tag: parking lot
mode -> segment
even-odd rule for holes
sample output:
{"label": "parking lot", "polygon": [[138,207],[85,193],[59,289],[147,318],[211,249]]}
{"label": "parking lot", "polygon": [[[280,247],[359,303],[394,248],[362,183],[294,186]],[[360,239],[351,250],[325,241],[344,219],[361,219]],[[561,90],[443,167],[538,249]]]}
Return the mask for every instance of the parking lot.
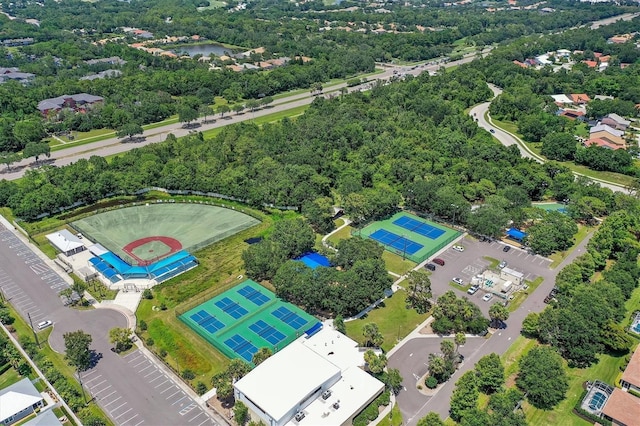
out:
{"label": "parking lot", "polygon": [[428,262],[437,257],[445,261],[444,267],[437,265],[436,270],[431,273],[432,290],[435,298],[450,290],[454,291],[460,296],[466,296],[480,307],[486,315],[490,306],[496,299],[489,303],[482,301],[484,291],[479,291],[472,296],[449,285],[454,277],[461,278],[463,282],[468,284],[473,276],[480,273],[490,266],[493,259],[507,262],[507,267],[522,273],[527,281],[533,281],[539,277],[549,276],[551,260],[541,256],[530,254],[526,251],[512,246],[508,252],[502,251],[506,245],[502,241],[481,242],[467,236],[455,244],[464,246],[465,250],[461,252],[448,248],[431,258]]}
{"label": "parking lot", "polygon": [[165,373],[139,350],[129,354],[126,359],[110,351],[112,346],[108,339],[108,331],[113,327],[125,327],[127,323],[126,317],[118,311],[110,309],[77,310],[65,307],[57,292],[69,287],[66,281],[33,251],[31,246],[0,225],[0,290],[26,321],[30,315],[35,328],[40,321],[52,321],[52,330],[48,340],[53,350],[64,353],[64,333],[81,329],[93,337],[92,348],[98,356],[98,362],[93,368],[80,374],[85,388],[117,425],[155,425],[168,424],[193,425],[216,424],[212,413],[201,407],[192,396],[186,393],[169,374]]}
{"label": "parking lot", "polygon": [[[40,303],[36,303],[36,294],[42,294],[43,290],[50,291],[57,293],[69,287],[66,281],[56,273],[26,245],[10,231],[0,226],[0,243],[13,254],[13,259],[1,258],[0,267],[0,290],[6,299],[16,308],[23,318],[28,319],[30,315],[33,325],[45,320],[52,320],[49,309],[43,308]],[[16,267],[24,268],[26,273],[20,277],[30,284],[26,289],[22,282],[17,282],[15,275],[9,272],[15,272]],[[54,300],[55,305],[59,306],[58,302]]]}
{"label": "parking lot", "polygon": [[122,391],[113,386],[111,375],[106,372],[104,368],[94,368],[81,374],[83,383],[91,396],[98,402],[114,421],[117,425],[124,425],[137,426],[141,424],[156,424],[161,417],[152,418],[148,417],[149,401],[154,401],[152,407],[155,405],[157,411],[162,413],[163,422],[167,424],[180,424],[198,426],[216,424],[207,413],[172,380],[165,372],[160,369],[141,351],[137,350],[121,358],[126,364],[130,379],[150,389],[141,399],[147,401],[143,407],[137,406]]}

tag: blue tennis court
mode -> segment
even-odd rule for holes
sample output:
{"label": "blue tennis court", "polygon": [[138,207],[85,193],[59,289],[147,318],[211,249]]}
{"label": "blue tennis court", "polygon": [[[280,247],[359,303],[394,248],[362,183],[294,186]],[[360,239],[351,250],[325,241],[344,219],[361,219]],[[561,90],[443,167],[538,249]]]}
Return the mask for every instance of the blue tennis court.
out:
{"label": "blue tennis court", "polygon": [[223,342],[233,351],[239,355],[248,362],[251,363],[253,356],[258,350],[253,344],[245,339],[241,335],[236,334]]}
{"label": "blue tennis court", "polygon": [[191,319],[195,321],[199,325],[212,334],[221,329],[225,327],[225,324],[220,321],[210,314],[204,310],[201,310],[191,316]]}
{"label": "blue tennis court", "polygon": [[402,216],[391,223],[411,231],[427,237],[431,239],[436,239],[445,234],[445,231],[437,228],[429,224],[411,218],[407,216]]}
{"label": "blue tennis court", "polygon": [[256,290],[250,286],[244,286],[237,291],[237,293],[254,303],[255,305],[260,306],[266,303],[271,299],[258,290]]}
{"label": "blue tennis court", "polygon": [[259,320],[249,326],[250,331],[251,330],[259,336],[263,338],[273,345],[277,345],[280,341],[284,340],[286,336],[272,326],[268,324],[262,320]]}
{"label": "blue tennis court", "polygon": [[215,305],[231,316],[235,319],[238,319],[248,313],[248,311],[236,302],[226,297],[216,302],[215,301]]}
{"label": "blue tennis court", "polygon": [[304,319],[296,314],[285,307],[282,306],[272,312],[274,316],[293,328],[297,330],[306,324],[307,320]]}
{"label": "blue tennis court", "polygon": [[422,249],[424,246],[408,239],[383,229],[379,229],[368,236],[371,238],[383,244],[411,255]]}

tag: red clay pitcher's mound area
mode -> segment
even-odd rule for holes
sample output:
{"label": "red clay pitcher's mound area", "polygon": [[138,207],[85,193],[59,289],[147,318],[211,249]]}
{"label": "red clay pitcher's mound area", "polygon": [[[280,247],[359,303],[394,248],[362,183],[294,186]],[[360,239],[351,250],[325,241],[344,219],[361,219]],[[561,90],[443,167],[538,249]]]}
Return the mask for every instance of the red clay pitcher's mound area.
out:
{"label": "red clay pitcher's mound area", "polygon": [[168,256],[182,249],[182,244],[177,240],[173,238],[164,236],[152,236],[136,240],[126,245],[122,250],[128,255],[135,259],[139,266],[143,266],[148,265],[158,260]]}

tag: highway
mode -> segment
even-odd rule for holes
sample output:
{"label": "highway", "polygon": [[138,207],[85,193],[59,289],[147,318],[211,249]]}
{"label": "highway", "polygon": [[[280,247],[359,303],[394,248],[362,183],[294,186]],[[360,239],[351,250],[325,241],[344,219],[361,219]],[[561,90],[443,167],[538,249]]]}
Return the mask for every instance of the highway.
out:
{"label": "highway", "polygon": [[[52,152],[50,158],[40,161],[40,165],[44,163],[57,166],[64,166],[95,155],[104,157],[122,153],[143,146],[164,141],[169,134],[181,137],[195,131],[200,132],[254,119],[263,116],[292,109],[311,104],[316,96],[307,91],[278,99],[271,106],[252,112],[246,111],[240,114],[230,113],[222,118],[217,115],[215,119],[209,119],[207,123],[201,122],[199,127],[195,129],[184,129],[181,123],[170,124],[145,131],[143,135],[144,141],[134,143],[115,137],[89,144],[72,146]],[[372,80],[389,81],[392,77],[404,74],[418,75],[425,71],[435,71],[442,67],[451,67],[470,62],[477,56],[474,51],[459,60],[437,65],[403,66],[390,65],[386,67],[382,73],[376,75]],[[0,178],[8,180],[15,180],[21,178],[27,171],[37,166],[32,157],[12,165],[10,170],[4,168],[0,173]],[[328,87],[322,96],[326,97],[340,93],[341,88],[347,87],[347,92],[365,90],[366,86],[346,87],[346,82]],[[491,49],[484,49],[483,55],[488,54]]]}

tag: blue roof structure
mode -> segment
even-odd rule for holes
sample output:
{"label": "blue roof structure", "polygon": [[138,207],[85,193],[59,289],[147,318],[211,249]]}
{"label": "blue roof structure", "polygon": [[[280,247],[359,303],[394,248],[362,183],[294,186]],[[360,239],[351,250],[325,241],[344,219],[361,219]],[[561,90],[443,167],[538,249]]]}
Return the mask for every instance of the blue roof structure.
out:
{"label": "blue roof structure", "polygon": [[526,233],[519,230],[515,228],[510,228],[506,233],[509,238],[519,241],[522,241],[527,235]]}

